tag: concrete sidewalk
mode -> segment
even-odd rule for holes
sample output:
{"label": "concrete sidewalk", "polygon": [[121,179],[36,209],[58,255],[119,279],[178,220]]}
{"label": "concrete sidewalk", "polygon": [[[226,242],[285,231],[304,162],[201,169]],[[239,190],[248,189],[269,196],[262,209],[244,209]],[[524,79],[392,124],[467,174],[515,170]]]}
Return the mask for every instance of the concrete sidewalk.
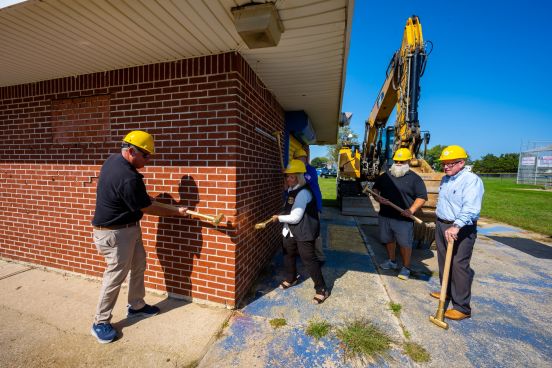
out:
{"label": "concrete sidewalk", "polygon": [[118,340],[110,344],[100,344],[89,334],[100,288],[100,282],[62,273],[45,271],[9,262],[0,261],[0,331],[0,367],[179,367],[194,366],[203,357],[232,311],[162,297],[152,294],[146,295],[146,302],[156,305],[162,310],[160,315],[147,319],[126,319],[126,287],[122,290],[115,308],[112,323],[119,332]]}

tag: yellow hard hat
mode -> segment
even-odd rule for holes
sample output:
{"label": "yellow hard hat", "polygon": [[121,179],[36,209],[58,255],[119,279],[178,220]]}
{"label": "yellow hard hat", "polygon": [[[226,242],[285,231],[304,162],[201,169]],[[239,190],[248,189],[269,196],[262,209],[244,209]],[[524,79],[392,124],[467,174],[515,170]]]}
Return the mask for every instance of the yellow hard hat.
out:
{"label": "yellow hard hat", "polygon": [[293,159],[295,160],[290,161],[287,167],[284,171],[285,174],[306,173],[306,167],[304,163],[302,161]]}
{"label": "yellow hard hat", "polygon": [[393,160],[396,161],[406,161],[412,159],[412,155],[409,149],[405,148],[399,148],[395,153],[393,157]]}
{"label": "yellow hard hat", "polygon": [[439,158],[440,161],[449,160],[460,159],[464,159],[468,157],[467,153],[466,152],[461,146],[455,145],[450,145],[443,150]]}
{"label": "yellow hard hat", "polygon": [[295,158],[304,157],[308,157],[307,153],[304,149],[300,148],[294,152],[294,153],[293,157]]}
{"label": "yellow hard hat", "polygon": [[151,154],[154,154],[154,142],[153,137],[149,133],[142,131],[132,131],[126,135],[123,141],[139,148]]}

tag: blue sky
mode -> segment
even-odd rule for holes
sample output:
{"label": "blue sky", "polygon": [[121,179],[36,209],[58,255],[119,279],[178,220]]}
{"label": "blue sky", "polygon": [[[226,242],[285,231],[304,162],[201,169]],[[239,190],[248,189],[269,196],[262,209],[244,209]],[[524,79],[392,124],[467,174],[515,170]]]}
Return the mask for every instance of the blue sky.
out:
{"label": "blue sky", "polygon": [[0,8],[6,7],[22,2],[26,0],[0,0]]}
{"label": "blue sky", "polygon": [[[422,23],[424,39],[433,41],[433,51],[429,57],[425,73],[421,80],[421,96],[419,106],[420,129],[432,132],[429,147],[439,144],[460,144],[475,160],[488,153],[497,154],[519,152],[521,145],[531,141],[552,141],[552,57],[549,19],[552,9],[552,1],[538,0],[515,1],[511,0],[449,1],[378,1],[356,0],[342,111],[353,112],[351,128],[362,140],[364,133],[364,123],[385,78],[385,71],[394,51],[400,47],[405,23],[408,17],[415,13]],[[311,146],[311,157],[326,156],[327,150],[325,146]]]}

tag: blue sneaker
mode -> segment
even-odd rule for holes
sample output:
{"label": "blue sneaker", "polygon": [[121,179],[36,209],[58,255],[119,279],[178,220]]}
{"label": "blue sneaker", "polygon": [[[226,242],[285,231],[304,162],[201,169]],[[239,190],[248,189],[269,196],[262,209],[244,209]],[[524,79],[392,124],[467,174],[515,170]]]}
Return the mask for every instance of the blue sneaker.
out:
{"label": "blue sneaker", "polygon": [[117,337],[117,333],[110,323],[101,323],[99,324],[93,324],[91,330],[91,334],[96,337],[99,343],[110,343]]}
{"label": "blue sneaker", "polygon": [[388,260],[380,264],[380,268],[384,270],[397,270],[399,267],[395,260],[393,261],[389,259]]}
{"label": "blue sneaker", "polygon": [[157,307],[146,304],[145,306],[140,309],[136,310],[132,309],[129,305],[128,308],[127,318],[140,317],[150,317],[156,315],[160,313],[160,309]]}
{"label": "blue sneaker", "polygon": [[403,266],[398,275],[398,278],[404,280],[408,280],[410,277],[411,272],[409,268]]}

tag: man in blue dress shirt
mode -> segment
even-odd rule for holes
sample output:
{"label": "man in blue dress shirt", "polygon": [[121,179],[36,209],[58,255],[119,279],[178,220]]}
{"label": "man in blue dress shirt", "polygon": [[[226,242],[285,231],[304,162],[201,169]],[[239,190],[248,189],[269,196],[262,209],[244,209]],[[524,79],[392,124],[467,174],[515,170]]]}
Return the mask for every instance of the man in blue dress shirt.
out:
{"label": "man in blue dress shirt", "polygon": [[[435,235],[437,247],[440,279],[442,280],[447,245],[447,241],[454,241],[454,249],[450,271],[450,283],[447,289],[447,298],[451,299],[453,308],[445,311],[445,317],[454,320],[462,320],[471,316],[470,300],[471,296],[471,287],[475,271],[469,267],[477,234],[477,221],[479,217],[484,190],[483,184],[480,178],[465,167],[467,153],[462,147],[455,145],[445,147],[439,159],[446,175],[442,180],[440,186],[436,212],[437,218]],[[440,292],[431,292],[432,297],[439,298]]]}

